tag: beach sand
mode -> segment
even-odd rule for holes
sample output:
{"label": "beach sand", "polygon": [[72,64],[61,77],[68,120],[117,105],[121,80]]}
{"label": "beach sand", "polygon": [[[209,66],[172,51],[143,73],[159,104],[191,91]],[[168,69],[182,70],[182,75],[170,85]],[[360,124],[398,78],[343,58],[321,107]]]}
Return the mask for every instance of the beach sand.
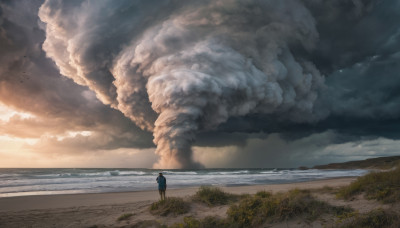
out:
{"label": "beach sand", "polygon": [[[170,225],[176,222],[182,222],[184,216],[188,215],[160,217],[150,214],[148,209],[151,204],[159,199],[158,191],[142,191],[138,192],[107,193],[91,194],[51,195],[10,197],[0,198],[0,227],[108,227],[129,227],[139,221],[146,220],[156,220],[164,224]],[[263,190],[275,192],[286,191],[296,188],[305,189],[312,189],[321,188],[325,186],[334,187],[346,185],[356,179],[355,177],[349,177],[288,184],[260,185],[252,186],[222,187],[224,191],[237,194],[247,193],[254,194],[259,191]],[[198,203],[192,203],[191,209],[189,215],[198,218],[203,218],[210,215],[215,216],[226,217],[227,206],[208,207]],[[167,197],[170,196],[182,197],[187,199],[196,192],[199,188],[185,188],[181,189],[167,189]],[[334,197],[327,195],[321,194],[317,197],[325,201],[332,201],[333,203],[340,204]],[[134,214],[129,219],[122,221],[117,221],[118,217],[127,213]],[[355,207],[364,208],[366,205],[355,205]],[[374,207],[377,205],[370,205],[367,207]]]}

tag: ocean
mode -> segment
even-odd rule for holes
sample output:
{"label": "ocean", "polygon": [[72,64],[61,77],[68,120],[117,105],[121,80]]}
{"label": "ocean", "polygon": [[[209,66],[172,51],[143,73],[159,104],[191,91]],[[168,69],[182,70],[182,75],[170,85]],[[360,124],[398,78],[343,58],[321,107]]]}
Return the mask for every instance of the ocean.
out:
{"label": "ocean", "polygon": [[0,169],[0,197],[8,197],[32,195],[72,194],[83,193],[118,192],[134,191],[153,190],[157,189],[156,178],[159,172],[163,172],[167,180],[168,189],[174,189],[188,187],[195,187],[203,185],[222,186],[233,186],[256,185],[300,182],[340,177],[359,176],[366,174],[369,171],[360,169],[354,170],[321,170],[311,169],[307,170],[289,169],[213,169],[191,170],[166,170],[144,169],[105,169],[101,168],[41,169],[3,169]]}

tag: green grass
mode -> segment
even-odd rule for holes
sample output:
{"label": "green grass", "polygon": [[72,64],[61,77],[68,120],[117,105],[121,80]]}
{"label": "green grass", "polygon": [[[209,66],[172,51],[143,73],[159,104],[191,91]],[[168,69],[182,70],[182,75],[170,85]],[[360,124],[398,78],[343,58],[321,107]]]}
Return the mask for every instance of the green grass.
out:
{"label": "green grass", "polygon": [[400,202],[400,169],[399,167],[393,170],[382,172],[373,172],[359,178],[354,182],[347,186],[340,188],[337,194],[336,194],[338,198],[349,199],[356,195],[364,192],[367,199],[375,199],[387,203]]}
{"label": "green grass", "polygon": [[319,201],[312,197],[309,191],[296,189],[285,193],[269,194],[265,192],[257,193],[256,195],[243,199],[238,205],[234,205],[229,208],[227,213],[229,222],[239,227],[255,227],[267,222],[274,222],[287,220],[294,217],[300,216],[304,216],[306,220],[313,221],[322,215],[328,213],[338,215],[351,211],[352,209],[345,207],[335,207],[321,201]]}
{"label": "green grass", "polygon": [[272,193],[270,192],[264,191],[260,191],[256,193],[255,196],[257,197],[264,198],[268,198],[272,196]]}
{"label": "green grass", "polygon": [[178,215],[187,213],[190,209],[190,205],[187,201],[186,203],[182,198],[172,197],[167,197],[166,200],[161,200],[152,204],[150,207],[150,212],[155,215],[167,216],[168,214]]}
{"label": "green grass", "polygon": [[364,214],[356,214],[343,222],[342,223],[339,227],[344,228],[379,228],[400,227],[400,222],[399,215],[397,215],[392,211],[385,210],[381,209],[376,209]]}
{"label": "green grass", "polygon": [[[259,192],[254,195],[249,195],[243,196],[239,203],[231,205],[227,212],[227,218],[223,219],[215,217],[207,217],[203,219],[196,219],[192,217],[185,217],[183,223],[177,223],[172,226],[174,228],[194,228],[213,227],[217,228],[234,227],[257,227],[267,222],[272,223],[287,220],[295,217],[300,216],[308,221],[313,221],[324,214],[332,214],[338,217],[341,216],[344,218],[353,211],[351,208],[345,207],[335,207],[321,201],[319,201],[312,197],[310,191],[297,189],[284,193],[280,193],[274,194],[264,191]],[[214,195],[209,193],[209,189],[203,190],[208,195]]]}
{"label": "green grass", "polygon": [[220,188],[214,187],[205,186],[201,186],[200,188],[193,197],[194,202],[195,201],[204,203],[210,206],[223,205],[225,205],[235,201],[239,198],[239,196],[222,191]]}
{"label": "green grass", "polygon": [[117,221],[127,220],[128,219],[132,216],[134,215],[131,213],[127,213],[125,214],[124,214],[119,217],[118,217]]}
{"label": "green grass", "polygon": [[313,192],[326,193],[333,193],[337,192],[337,188],[332,187],[328,186],[323,186],[323,187],[318,189],[314,189],[312,190]]}

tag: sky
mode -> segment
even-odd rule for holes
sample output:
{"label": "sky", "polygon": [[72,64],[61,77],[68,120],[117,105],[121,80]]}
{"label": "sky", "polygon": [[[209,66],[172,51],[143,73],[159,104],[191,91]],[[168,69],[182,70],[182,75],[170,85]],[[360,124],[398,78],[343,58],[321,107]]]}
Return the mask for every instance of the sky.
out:
{"label": "sky", "polygon": [[72,1],[50,0],[0,0],[0,167],[33,168],[68,167],[181,168],[255,168],[298,167],[400,154],[400,2],[375,0],[338,0],[334,1],[312,0],[214,0],[194,1],[170,0]]}

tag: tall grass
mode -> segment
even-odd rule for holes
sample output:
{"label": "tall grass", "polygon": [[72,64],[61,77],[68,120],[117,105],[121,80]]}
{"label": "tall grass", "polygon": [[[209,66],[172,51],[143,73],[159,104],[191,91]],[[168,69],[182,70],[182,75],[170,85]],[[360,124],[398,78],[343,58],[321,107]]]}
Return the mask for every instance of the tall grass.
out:
{"label": "tall grass", "polygon": [[152,204],[150,207],[150,212],[155,215],[167,216],[168,214],[178,215],[187,213],[190,209],[190,205],[187,201],[186,203],[182,198],[174,197],[168,197],[164,200],[161,200]]}
{"label": "tall grass", "polygon": [[352,218],[346,220],[339,226],[342,228],[392,228],[390,227],[396,228],[400,227],[400,219],[398,215],[392,211],[385,210],[381,209],[376,209],[364,214],[358,214]]}
{"label": "tall grass", "polygon": [[132,216],[134,215],[131,213],[127,213],[125,214],[124,214],[119,217],[118,217],[117,221],[127,220],[128,219]]}
{"label": "tall grass", "polygon": [[351,208],[341,207],[335,207],[321,201],[319,201],[312,197],[309,191],[296,189],[286,193],[268,194],[264,192],[258,193],[255,195],[242,200],[238,205],[234,205],[229,208],[227,214],[231,224],[234,224],[238,227],[255,227],[267,222],[273,222],[286,220],[298,216],[305,216],[306,220],[312,221],[326,213],[331,213],[338,215],[351,211]]}
{"label": "tall grass", "polygon": [[233,224],[229,224],[225,219],[223,219],[216,217],[210,216],[208,216],[202,219],[196,219],[192,217],[184,217],[184,219],[183,223],[176,223],[173,225],[169,227],[171,228],[228,228],[235,227]]}
{"label": "tall grass", "polygon": [[239,196],[224,192],[220,188],[214,187],[205,186],[201,186],[200,188],[193,197],[193,200],[196,201],[204,203],[210,206],[223,205],[225,205],[229,203],[234,201],[239,198]]}
{"label": "tall grass", "polygon": [[[299,216],[304,216],[307,220],[312,221],[324,214],[328,213],[338,215],[349,213],[353,210],[346,207],[335,207],[321,201],[319,201],[312,197],[310,191],[296,189],[288,192],[274,194],[264,191],[259,192],[254,195],[248,195],[242,198],[238,204],[231,205],[227,212],[228,217],[225,219],[214,217],[208,217],[199,220],[191,217],[185,217],[184,222],[175,224],[171,227],[178,228],[198,228],[213,227],[217,228],[234,227],[240,228],[243,227],[258,227],[267,222],[276,222],[285,220]],[[214,195],[216,194],[211,194],[208,188],[203,188],[201,192],[206,192],[205,196]],[[219,201],[215,201],[211,200],[212,204]],[[218,190],[218,195],[221,194]]]}
{"label": "tall grass", "polygon": [[375,199],[381,201],[385,203],[396,202],[400,202],[400,166],[395,169],[390,171],[380,172],[373,172],[359,178],[354,182],[347,186],[340,188],[337,194],[337,197],[340,198],[348,199],[356,195],[364,192],[367,199]]}
{"label": "tall grass", "polygon": [[[135,224],[129,227],[132,228],[163,228],[167,228],[168,226],[161,223],[155,220],[143,220],[145,221],[140,221]],[[127,225],[126,227],[128,227]]]}

